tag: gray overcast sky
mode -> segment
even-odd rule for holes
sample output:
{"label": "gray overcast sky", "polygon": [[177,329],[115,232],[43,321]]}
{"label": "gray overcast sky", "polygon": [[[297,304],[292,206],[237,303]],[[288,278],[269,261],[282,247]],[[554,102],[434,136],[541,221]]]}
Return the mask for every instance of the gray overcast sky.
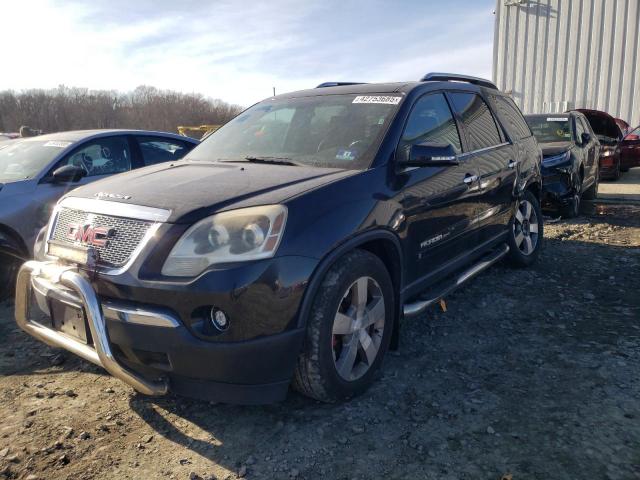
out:
{"label": "gray overcast sky", "polygon": [[20,0],[3,3],[0,43],[3,47],[0,89],[52,88],[61,85],[105,89],[130,90],[142,84],[188,92],[196,92],[246,106],[270,95],[274,85],[278,93],[311,87],[323,81],[336,80],[376,81],[417,79],[428,71],[448,71],[490,77],[491,71],[495,0],[385,0],[272,0],[267,2],[167,0],[141,1],[110,0],[106,1]]}

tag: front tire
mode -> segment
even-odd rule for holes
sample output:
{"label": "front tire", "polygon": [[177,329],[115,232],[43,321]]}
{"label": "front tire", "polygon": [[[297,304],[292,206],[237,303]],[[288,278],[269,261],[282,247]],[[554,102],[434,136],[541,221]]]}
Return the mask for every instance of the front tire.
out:
{"label": "front tire", "polygon": [[508,244],[510,248],[507,259],[512,266],[519,267],[527,267],[533,264],[538,258],[543,238],[543,218],[542,213],[538,199],[531,191],[527,190],[519,201],[518,207],[510,223],[509,230]]}
{"label": "front tire", "polygon": [[567,218],[573,218],[578,217],[580,213],[582,194],[582,180],[581,176],[576,176],[575,184],[573,190],[569,203],[562,209],[561,213],[562,217]]}
{"label": "front tire", "polygon": [[364,250],[355,250],[346,254],[329,269],[315,295],[307,323],[307,331],[304,348],[298,360],[292,386],[301,393],[314,399],[326,402],[334,402],[350,398],[362,393],[370,386],[389,346],[394,322],[394,296],[392,282],[386,267],[378,257]]}
{"label": "front tire", "polygon": [[17,274],[19,268],[22,262],[15,256],[0,252],[0,302],[12,296],[14,292]]}

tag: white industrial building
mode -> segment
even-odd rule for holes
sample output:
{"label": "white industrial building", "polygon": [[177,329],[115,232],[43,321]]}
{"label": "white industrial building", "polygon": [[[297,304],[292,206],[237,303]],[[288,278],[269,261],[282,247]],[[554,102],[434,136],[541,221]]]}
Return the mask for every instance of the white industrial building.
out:
{"label": "white industrial building", "polygon": [[561,112],[573,108],[590,108],[605,111],[628,122],[633,126],[640,124],[640,20],[640,0],[497,0],[495,15],[495,29],[493,71],[494,80],[500,89],[509,93],[525,113]]}

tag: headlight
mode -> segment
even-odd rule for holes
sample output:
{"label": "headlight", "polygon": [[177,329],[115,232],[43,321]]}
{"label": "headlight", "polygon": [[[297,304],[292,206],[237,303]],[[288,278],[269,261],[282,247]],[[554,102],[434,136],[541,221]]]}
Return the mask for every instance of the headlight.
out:
{"label": "headlight", "polygon": [[569,161],[570,157],[570,152],[568,151],[558,155],[548,157],[544,157],[542,161],[543,166],[548,167],[556,166],[565,163]]}
{"label": "headlight", "polygon": [[286,206],[279,205],[268,205],[234,210],[217,214],[202,220],[189,228],[173,248],[166,260],[162,269],[162,274],[168,276],[196,276],[213,264],[248,261],[272,257],[276,251],[284,231],[287,214]]}
{"label": "headlight", "polygon": [[605,157],[612,156],[614,154],[614,150],[612,149],[606,149],[602,151],[602,156]]}

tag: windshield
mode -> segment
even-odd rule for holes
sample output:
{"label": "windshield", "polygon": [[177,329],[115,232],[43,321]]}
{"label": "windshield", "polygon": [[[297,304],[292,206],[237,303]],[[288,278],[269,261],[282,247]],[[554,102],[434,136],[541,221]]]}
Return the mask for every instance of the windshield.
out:
{"label": "windshield", "polygon": [[526,120],[538,142],[542,143],[565,142],[572,140],[572,128],[569,116],[558,117],[546,116],[526,116]]}
{"label": "windshield", "polygon": [[190,160],[223,161],[248,161],[265,160],[275,163],[303,164],[311,166],[350,169],[366,169],[371,162],[384,133],[398,106],[402,96],[342,95],[320,95],[311,97],[266,100],[250,108],[214,133],[185,157]]}
{"label": "windshield", "polygon": [[7,145],[0,149],[0,182],[8,182],[32,178],[40,172],[65,148],[69,146],[73,142],[63,141],[40,140],[26,139],[24,140],[13,140]]}

